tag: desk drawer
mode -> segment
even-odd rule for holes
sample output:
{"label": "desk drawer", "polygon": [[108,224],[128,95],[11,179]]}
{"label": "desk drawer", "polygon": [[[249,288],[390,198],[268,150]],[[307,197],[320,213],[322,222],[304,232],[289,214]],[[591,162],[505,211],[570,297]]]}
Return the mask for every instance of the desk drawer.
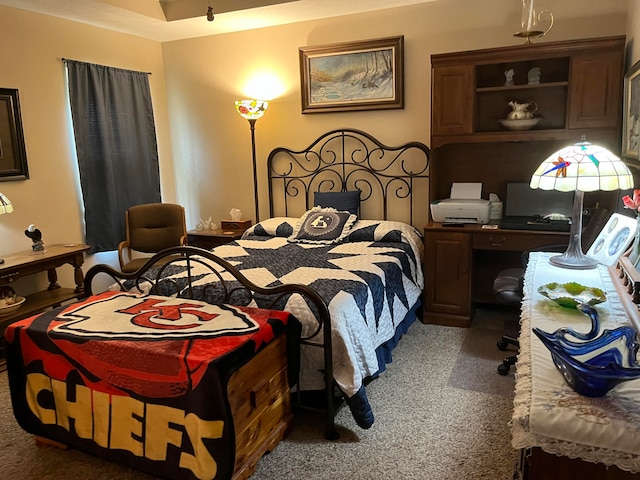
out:
{"label": "desk drawer", "polygon": [[516,251],[524,251],[548,245],[563,244],[567,244],[569,239],[568,234],[564,234],[541,232],[519,232],[495,230],[488,232],[480,232],[472,234],[472,248],[475,250],[493,250]]}

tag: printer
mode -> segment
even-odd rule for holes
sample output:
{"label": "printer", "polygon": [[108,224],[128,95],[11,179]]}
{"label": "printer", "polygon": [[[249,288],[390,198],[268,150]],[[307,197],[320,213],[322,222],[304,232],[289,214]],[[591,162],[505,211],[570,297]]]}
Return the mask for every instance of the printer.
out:
{"label": "printer", "polygon": [[482,183],[453,183],[452,185],[450,198],[433,201],[430,206],[432,218],[434,222],[443,223],[457,223],[461,224],[465,223],[484,224],[489,223],[490,213],[490,200],[481,199]]}

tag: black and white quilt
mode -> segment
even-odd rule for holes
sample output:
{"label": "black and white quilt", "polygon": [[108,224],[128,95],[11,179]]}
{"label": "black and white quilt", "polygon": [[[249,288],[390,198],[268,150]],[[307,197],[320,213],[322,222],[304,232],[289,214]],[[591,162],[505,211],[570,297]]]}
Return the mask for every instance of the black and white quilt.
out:
{"label": "black and white quilt", "polygon": [[[231,263],[255,284],[269,286],[291,283],[308,285],[321,295],[329,307],[332,325],[334,379],[347,398],[361,397],[359,403],[369,407],[363,385],[365,378],[374,376],[385,368],[379,362],[376,349],[393,338],[398,327],[410,313],[419,300],[424,284],[421,262],[423,247],[422,237],[417,229],[405,223],[390,221],[357,220],[348,233],[340,242],[331,244],[295,241],[292,235],[300,218],[277,217],[263,221],[248,230],[240,240],[214,248],[213,253]],[[300,388],[304,391],[324,389],[322,349],[302,345]],[[303,336],[315,331],[317,326],[312,310],[300,296],[292,295],[278,308],[294,314],[302,324]],[[191,272],[194,288],[202,288],[218,279],[203,267],[194,265]],[[247,305],[264,307],[257,295]],[[370,426],[374,417],[369,413],[370,421],[357,421],[362,426]],[[230,274],[223,274],[224,279],[233,280]],[[176,272],[175,277],[185,276],[184,272]],[[322,342],[322,335],[318,334],[318,341]],[[349,403],[353,412],[355,406]]]}

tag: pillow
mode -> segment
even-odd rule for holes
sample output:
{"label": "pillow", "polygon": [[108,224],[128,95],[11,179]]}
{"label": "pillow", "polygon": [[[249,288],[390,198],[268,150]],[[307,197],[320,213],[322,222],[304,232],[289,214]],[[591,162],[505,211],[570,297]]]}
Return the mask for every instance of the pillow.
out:
{"label": "pillow", "polygon": [[343,211],[339,211],[333,208],[314,207],[302,216],[291,237],[289,237],[289,241],[296,242],[317,243],[328,244],[337,243],[348,235],[353,225],[357,218],[356,215]]}
{"label": "pillow", "polygon": [[314,193],[314,206],[326,207],[330,207],[340,211],[347,211],[357,216],[360,203],[361,190],[357,190],[355,191],[327,192],[318,191]]}
{"label": "pillow", "polygon": [[282,237],[286,238],[292,235],[299,218],[287,217],[273,217],[259,222],[245,231],[242,238],[244,239],[250,236]]}

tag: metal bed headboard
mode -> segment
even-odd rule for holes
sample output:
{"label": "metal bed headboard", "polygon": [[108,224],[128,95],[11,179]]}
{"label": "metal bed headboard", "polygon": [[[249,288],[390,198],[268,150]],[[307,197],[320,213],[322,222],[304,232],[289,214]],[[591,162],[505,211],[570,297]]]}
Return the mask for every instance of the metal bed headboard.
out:
{"label": "metal bed headboard", "polygon": [[335,192],[361,190],[360,218],[402,221],[413,225],[420,229],[426,224],[428,212],[428,173],[430,150],[425,144],[415,141],[395,147],[389,147],[367,133],[356,129],[337,129],[322,135],[306,148],[298,151],[283,147],[272,150],[268,157],[268,175],[270,216],[299,217],[313,206],[314,192],[319,191],[331,191]]}

